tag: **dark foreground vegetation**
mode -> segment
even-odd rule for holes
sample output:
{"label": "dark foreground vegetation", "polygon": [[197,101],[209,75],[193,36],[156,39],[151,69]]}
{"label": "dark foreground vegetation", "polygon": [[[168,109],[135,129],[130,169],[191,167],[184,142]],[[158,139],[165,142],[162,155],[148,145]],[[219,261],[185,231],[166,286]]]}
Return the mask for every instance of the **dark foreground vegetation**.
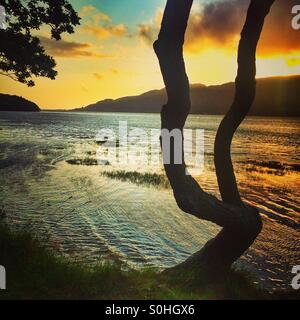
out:
{"label": "dark foreground vegetation", "polygon": [[[7,278],[7,290],[0,290],[0,299],[264,299],[287,298],[298,298],[294,296],[281,296],[277,294],[271,294],[254,286],[250,278],[245,274],[233,272],[225,279],[218,284],[208,283],[201,276],[197,278],[192,271],[190,275],[186,274],[181,278],[163,275],[152,269],[146,269],[142,271],[128,270],[120,263],[107,263],[92,267],[70,261],[57,253],[55,254],[42,246],[37,239],[25,231],[11,231],[6,224],[0,222],[0,265],[6,266]],[[189,278],[194,280],[189,283]]]}

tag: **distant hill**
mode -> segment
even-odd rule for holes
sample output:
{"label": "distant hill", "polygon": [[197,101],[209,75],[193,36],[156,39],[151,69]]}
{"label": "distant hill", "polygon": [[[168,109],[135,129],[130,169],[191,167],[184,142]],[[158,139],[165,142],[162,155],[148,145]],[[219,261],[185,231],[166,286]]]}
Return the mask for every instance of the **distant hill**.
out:
{"label": "distant hill", "polygon": [[[300,103],[299,99],[300,85],[300,75],[295,76],[283,77],[276,77],[257,79],[257,93],[255,101],[250,111],[250,115],[265,116],[300,116]],[[97,112],[134,112],[155,113],[160,112],[162,106],[166,100],[166,95],[165,90],[150,91],[138,96],[134,96],[126,97],[114,100],[110,99],[100,101],[94,104],[89,105],[86,107],[72,110],[72,111]],[[196,114],[205,114],[220,115],[225,114],[233,100],[234,90],[234,82],[221,85],[207,86],[199,84],[191,86],[191,92],[192,108],[191,113]]]}
{"label": "distant hill", "polygon": [[40,111],[40,108],[34,103],[30,101],[25,99],[25,98],[13,95],[4,94],[0,94],[0,111],[27,111],[36,112]]}

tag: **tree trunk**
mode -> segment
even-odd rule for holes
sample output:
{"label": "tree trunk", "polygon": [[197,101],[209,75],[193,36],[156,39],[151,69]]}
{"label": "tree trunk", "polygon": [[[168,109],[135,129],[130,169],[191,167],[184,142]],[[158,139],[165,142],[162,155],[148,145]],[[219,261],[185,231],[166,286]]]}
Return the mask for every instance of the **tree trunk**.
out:
{"label": "tree trunk", "polygon": [[235,132],[244,119],[251,107],[255,98],[256,84],[255,78],[256,74],[256,49],[264,23],[265,18],[269,12],[271,6],[275,0],[252,0],[249,7],[245,24],[242,31],[238,51],[238,70],[235,84],[236,90],[234,100],[230,109],[220,124],[215,141],[215,164],[219,187],[223,201],[233,204],[239,205],[241,201],[232,165],[230,149],[233,136]]}
{"label": "tree trunk", "polygon": [[256,48],[266,16],[274,0],[252,0],[248,10],[247,17],[241,36],[238,55],[238,74],[236,80],[236,91],[234,101],[228,113],[223,120],[217,134],[215,146],[215,164],[219,186],[223,202],[203,191],[196,181],[188,174],[182,150],[182,163],[178,165],[175,159],[175,140],[171,141],[171,154],[168,155],[163,142],[163,131],[168,130],[179,130],[181,134],[181,147],[183,151],[183,129],[191,107],[189,81],[186,73],[183,52],[184,37],[193,0],[168,0],[165,10],[160,33],[157,40],[154,44],[154,49],[159,61],[168,97],[167,104],[163,106],[161,113],[161,124],[162,128],[161,143],[163,158],[170,157],[170,161],[164,164],[165,170],[173,191],[176,202],[182,210],[199,218],[213,222],[223,228],[219,234],[205,245],[201,250],[179,265],[166,272],[181,272],[191,268],[201,270],[213,275],[228,271],[233,262],[247,250],[260,232],[262,227],[261,219],[257,209],[243,203],[238,190],[231,160],[230,147],[234,133],[248,112],[255,96],[255,58]]}

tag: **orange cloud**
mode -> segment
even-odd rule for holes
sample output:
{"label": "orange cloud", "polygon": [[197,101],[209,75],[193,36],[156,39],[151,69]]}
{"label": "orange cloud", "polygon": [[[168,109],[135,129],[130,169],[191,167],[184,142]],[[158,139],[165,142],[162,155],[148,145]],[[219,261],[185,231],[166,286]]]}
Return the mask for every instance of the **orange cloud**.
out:
{"label": "orange cloud", "polygon": [[291,21],[293,16],[291,12],[294,5],[299,4],[299,0],[277,0],[274,4],[270,13],[266,20],[264,28],[260,41],[259,50],[259,54],[263,55],[282,54],[289,54],[294,53],[300,51],[300,30],[294,30],[291,25]]}
{"label": "orange cloud", "polygon": [[92,50],[92,46],[90,44],[84,43],[72,42],[63,40],[57,41],[43,36],[39,36],[39,38],[47,53],[48,53],[54,56],[61,57],[76,58],[81,57],[102,58],[106,58],[110,56],[97,53]]}
{"label": "orange cloud", "polygon": [[120,25],[109,26],[105,26],[105,27],[100,25],[96,26],[97,25],[87,25],[83,26],[83,30],[88,33],[92,34],[98,38],[99,39],[105,39],[114,36],[122,36],[124,35],[126,31],[126,27],[122,24],[118,24]]}
{"label": "orange cloud", "polygon": [[[251,0],[217,0],[202,5],[192,10],[186,35],[185,47],[187,51],[197,53],[209,48],[217,47],[228,50],[236,50],[238,39],[244,23],[248,6]],[[293,7],[300,0],[276,0],[266,20],[259,44],[258,51],[258,56],[267,56],[282,55],[300,52],[300,31],[292,29],[291,24],[292,16],[291,12]],[[162,16],[159,10],[155,18],[138,26],[138,35],[151,45],[158,34]]]}

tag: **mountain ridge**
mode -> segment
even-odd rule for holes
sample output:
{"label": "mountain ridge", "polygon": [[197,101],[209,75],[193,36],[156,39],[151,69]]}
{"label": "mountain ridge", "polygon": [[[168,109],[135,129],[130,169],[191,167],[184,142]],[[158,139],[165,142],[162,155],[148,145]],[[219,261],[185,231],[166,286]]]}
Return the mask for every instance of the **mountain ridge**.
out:
{"label": "mountain ridge", "polygon": [[[297,95],[300,91],[300,75],[293,76],[257,78],[257,94],[249,115],[266,116],[300,116],[300,110]],[[71,110],[77,112],[120,112],[159,113],[162,105],[166,102],[166,94],[165,89],[148,91],[140,95],[123,97],[116,99],[108,99],[102,100],[84,107]],[[234,82],[230,82],[219,85],[211,85],[195,84],[191,85],[191,101],[192,103],[191,114],[201,114],[222,115],[226,113],[232,103],[234,95]]]}

